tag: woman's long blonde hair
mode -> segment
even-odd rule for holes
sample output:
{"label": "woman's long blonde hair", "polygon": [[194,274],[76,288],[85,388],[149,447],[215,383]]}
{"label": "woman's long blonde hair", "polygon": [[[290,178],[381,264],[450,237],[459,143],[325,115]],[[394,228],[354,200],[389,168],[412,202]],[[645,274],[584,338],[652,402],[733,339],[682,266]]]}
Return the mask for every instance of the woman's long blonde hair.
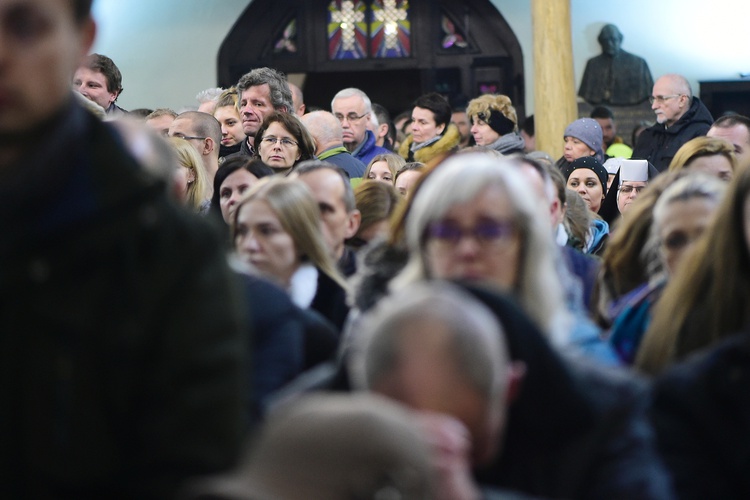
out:
{"label": "woman's long blonde hair", "polygon": [[169,141],[173,147],[179,161],[181,165],[193,172],[194,180],[188,184],[186,205],[197,211],[206,200],[208,191],[208,177],[202,160],[200,156],[193,146],[187,140],[176,137],[170,137]]}
{"label": "woman's long blonde hair", "polygon": [[238,215],[245,204],[252,201],[265,201],[277,217],[282,227],[291,237],[296,248],[303,260],[312,264],[347,291],[347,283],[338,270],[330,254],[322,233],[320,212],[317,203],[306,186],[299,180],[281,177],[265,177],[252,187],[238,205],[233,214],[232,227],[232,240],[236,243],[238,235],[236,231]]}
{"label": "woman's long blonde hair", "polygon": [[750,256],[745,228],[749,221],[745,221],[744,212],[750,189],[750,169],[741,169],[730,184],[710,226],[685,256],[676,275],[671,279],[655,309],[653,321],[645,335],[636,359],[636,366],[642,371],[649,374],[657,374],[669,365],[738,331],[750,321]]}

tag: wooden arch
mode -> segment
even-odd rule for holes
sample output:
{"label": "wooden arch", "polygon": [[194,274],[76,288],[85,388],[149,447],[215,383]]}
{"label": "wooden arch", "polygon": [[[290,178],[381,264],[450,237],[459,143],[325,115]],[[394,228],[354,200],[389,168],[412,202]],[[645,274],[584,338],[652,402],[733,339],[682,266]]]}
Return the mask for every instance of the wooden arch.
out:
{"label": "wooden arch", "polygon": [[[456,103],[490,91],[509,95],[517,110],[520,122],[524,116],[524,70],[521,46],[512,30],[501,14],[489,0],[466,0],[459,2],[444,0],[409,0],[411,28],[410,57],[387,59],[370,58],[351,60],[333,60],[329,58],[327,33],[329,0],[253,0],[242,13],[221,45],[218,60],[218,84],[224,88],[235,84],[241,75],[256,67],[269,66],[304,81],[305,103],[329,110],[331,97],[339,90],[351,86],[363,89],[374,102],[378,102],[394,113],[407,109],[416,97],[430,91],[439,91]],[[464,47],[456,43],[447,48],[444,43],[451,29],[466,42]]]}

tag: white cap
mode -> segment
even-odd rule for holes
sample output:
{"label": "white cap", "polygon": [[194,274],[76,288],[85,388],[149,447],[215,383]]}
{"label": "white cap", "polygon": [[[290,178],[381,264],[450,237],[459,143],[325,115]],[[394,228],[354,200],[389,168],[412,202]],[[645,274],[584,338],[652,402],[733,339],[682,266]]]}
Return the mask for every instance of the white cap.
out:
{"label": "white cap", "polygon": [[621,163],[620,172],[620,185],[623,181],[642,182],[648,182],[648,160],[641,160],[623,159]]}
{"label": "white cap", "polygon": [[610,158],[605,161],[603,165],[607,171],[611,175],[615,175],[618,171],[624,159],[622,158]]}

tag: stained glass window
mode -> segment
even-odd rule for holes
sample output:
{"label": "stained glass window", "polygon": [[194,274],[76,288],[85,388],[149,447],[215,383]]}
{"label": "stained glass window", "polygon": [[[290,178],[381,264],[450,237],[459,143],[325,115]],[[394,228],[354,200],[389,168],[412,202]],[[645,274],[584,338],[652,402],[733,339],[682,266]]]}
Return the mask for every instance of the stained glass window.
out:
{"label": "stained glass window", "polygon": [[455,47],[463,49],[469,47],[463,35],[453,22],[443,13],[441,20],[441,27],[443,34],[441,45],[443,49],[449,49]]}
{"label": "stained glass window", "polygon": [[408,0],[375,0],[372,5],[370,29],[371,41],[371,53],[373,57],[380,58],[409,57],[411,49],[409,11]]}
{"label": "stained glass window", "polygon": [[328,50],[330,59],[361,59],[367,57],[367,42],[368,38],[366,16],[367,5],[361,0],[332,0],[329,5],[328,26]]}
{"label": "stained glass window", "polygon": [[332,0],[328,6],[328,51],[329,59],[397,58],[411,56],[411,25],[409,17],[409,0]]}
{"label": "stained glass window", "polygon": [[297,33],[296,28],[296,19],[292,19],[288,24],[279,38],[274,45],[274,53],[280,53],[285,52],[296,53],[297,51],[296,37]]}

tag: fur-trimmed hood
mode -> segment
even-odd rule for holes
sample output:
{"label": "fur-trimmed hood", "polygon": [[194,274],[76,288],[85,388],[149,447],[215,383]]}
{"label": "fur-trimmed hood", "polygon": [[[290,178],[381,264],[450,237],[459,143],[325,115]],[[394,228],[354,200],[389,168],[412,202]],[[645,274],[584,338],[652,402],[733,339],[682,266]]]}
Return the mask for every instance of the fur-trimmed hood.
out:
{"label": "fur-trimmed hood", "polygon": [[399,154],[408,161],[413,161],[425,163],[440,155],[453,151],[460,143],[461,138],[459,130],[454,124],[450,123],[447,129],[438,141],[416,151],[412,152],[411,148],[413,141],[413,137],[411,133],[401,145],[399,149]]}

